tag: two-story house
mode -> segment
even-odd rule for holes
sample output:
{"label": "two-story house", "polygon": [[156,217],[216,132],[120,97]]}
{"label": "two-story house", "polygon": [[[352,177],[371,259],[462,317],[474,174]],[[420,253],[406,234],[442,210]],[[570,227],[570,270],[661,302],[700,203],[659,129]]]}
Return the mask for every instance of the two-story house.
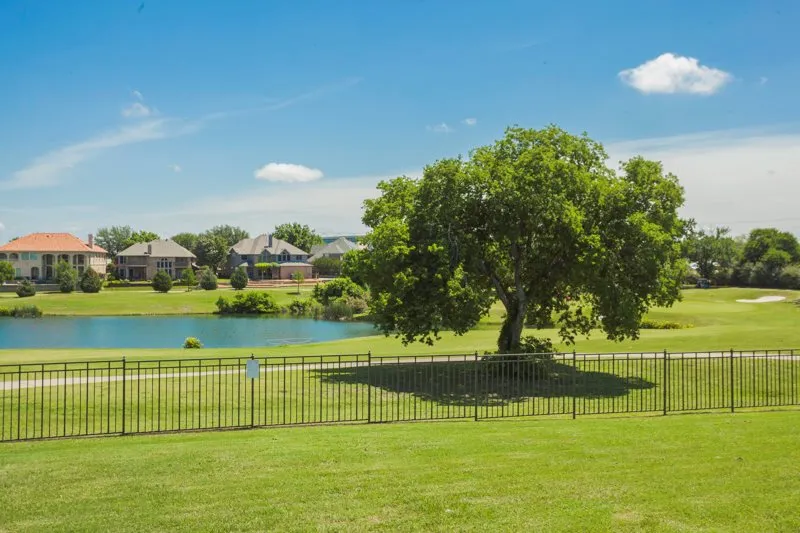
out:
{"label": "two-story house", "polygon": [[179,279],[185,269],[191,268],[196,256],[191,252],[172,240],[156,240],[146,243],[137,243],[118,253],[116,260],[117,274],[119,278],[134,281],[151,280],[159,270],[165,271],[174,279]]}
{"label": "two-story house", "polygon": [[[262,234],[254,238],[243,239],[234,245],[230,250],[229,265],[231,269],[242,267],[246,268],[248,275],[251,279],[290,279],[293,273],[299,271],[303,273],[304,277],[310,278],[312,274],[312,265],[308,263],[309,254],[287,242],[277,238],[270,234]],[[257,268],[258,264],[269,264],[273,266],[265,270]]]}
{"label": "two-story house", "polygon": [[15,278],[37,281],[52,280],[55,276],[55,267],[58,262],[64,261],[71,265],[80,275],[89,267],[102,276],[106,274],[107,258],[107,251],[96,245],[92,235],[88,235],[88,241],[84,242],[74,235],[67,233],[33,233],[14,240],[0,247],[0,261],[7,261],[11,263],[15,271]]}

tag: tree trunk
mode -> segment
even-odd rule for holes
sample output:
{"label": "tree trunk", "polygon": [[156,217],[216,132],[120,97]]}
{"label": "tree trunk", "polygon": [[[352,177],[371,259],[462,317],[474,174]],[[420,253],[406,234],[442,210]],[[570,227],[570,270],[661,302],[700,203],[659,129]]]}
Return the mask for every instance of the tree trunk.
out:
{"label": "tree trunk", "polygon": [[498,341],[498,349],[500,353],[520,353],[521,349],[521,340],[525,319],[527,312],[527,302],[515,299],[511,299],[506,309],[506,317],[501,327],[500,334]]}

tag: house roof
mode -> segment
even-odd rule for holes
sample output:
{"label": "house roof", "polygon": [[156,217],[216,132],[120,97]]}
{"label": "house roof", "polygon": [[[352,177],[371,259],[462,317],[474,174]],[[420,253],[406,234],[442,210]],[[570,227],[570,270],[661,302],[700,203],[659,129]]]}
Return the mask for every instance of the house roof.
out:
{"label": "house roof", "polygon": [[166,239],[161,239],[143,243],[137,243],[118,253],[117,256],[143,256],[147,255],[154,257],[197,258],[194,254],[174,241]]}
{"label": "house roof", "polygon": [[272,255],[280,255],[284,250],[293,255],[308,255],[306,252],[287,242],[267,234],[262,234],[254,238],[244,239],[235,244],[232,248],[234,252],[240,255],[259,255],[265,250]]}
{"label": "house roof", "polygon": [[330,255],[342,255],[350,251],[361,248],[359,245],[344,237],[341,237],[336,240],[316,250],[313,256],[309,258],[309,261],[313,261],[316,259]]}
{"label": "house roof", "polygon": [[106,254],[106,250],[97,245],[90,246],[72,234],[66,233],[33,233],[12,241],[0,247],[0,252],[90,252]]}

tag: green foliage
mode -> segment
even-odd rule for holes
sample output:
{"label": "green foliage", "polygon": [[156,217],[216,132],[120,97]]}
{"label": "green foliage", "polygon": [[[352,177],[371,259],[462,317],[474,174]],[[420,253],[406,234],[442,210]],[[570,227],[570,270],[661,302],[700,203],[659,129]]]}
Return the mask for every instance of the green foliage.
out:
{"label": "green foliage", "polygon": [[155,291],[165,293],[169,292],[171,290],[173,283],[171,276],[164,270],[159,270],[154,276],[152,280],[152,286]]}
{"label": "green foliage", "polygon": [[217,276],[209,268],[205,268],[200,272],[199,283],[200,287],[205,290],[216,290],[218,287],[218,283]]}
{"label": "green foliage", "polygon": [[183,347],[185,349],[200,349],[204,346],[199,339],[195,337],[187,337],[184,342]]}
{"label": "green foliage", "polygon": [[23,305],[19,306],[16,306],[12,308],[0,308],[0,317],[27,318],[38,318],[42,316],[42,311],[37,305]]}
{"label": "green foliage", "polygon": [[100,292],[103,286],[103,280],[97,272],[91,268],[87,267],[80,278],[79,286],[82,292],[87,293],[96,293]]}
{"label": "green foliage", "polygon": [[328,277],[335,277],[341,275],[342,265],[342,261],[343,260],[331,257],[321,257],[316,259],[312,262],[315,271],[319,276]]}
{"label": "green foliage", "polygon": [[664,321],[649,319],[643,319],[640,325],[640,329],[663,330],[671,330],[686,329],[694,327],[690,324],[684,324],[673,321]]}
{"label": "green foliage", "polygon": [[185,285],[190,289],[196,285],[197,285],[197,281],[194,272],[192,268],[187,268],[182,271],[181,276],[181,282]]}
{"label": "green foliage", "polygon": [[[751,231],[745,244],[743,253],[745,261],[752,263],[764,262],[774,267],[775,262],[786,264],[790,262],[800,262],[800,245],[792,233],[778,230],[774,228],[760,228]],[[784,252],[783,255],[777,252]]]}
{"label": "green foliage", "polygon": [[208,230],[202,235],[219,238],[225,242],[227,249],[233,246],[241,240],[249,238],[249,233],[245,230],[236,226],[224,225],[219,225]]}
{"label": "green foliage", "polygon": [[78,275],[76,270],[68,263],[62,260],[57,263],[55,269],[55,279],[61,293],[71,293],[76,289],[78,281]]}
{"label": "green foliage", "polygon": [[716,228],[712,233],[704,230],[696,231],[693,220],[689,226],[684,244],[686,256],[690,261],[696,263],[699,277],[712,279],[718,269],[731,268],[737,261],[741,253],[741,247],[735,239],[731,237],[729,228],[725,227]]}
{"label": "green foliage", "polygon": [[21,298],[30,297],[34,296],[36,293],[36,287],[31,282],[27,280],[22,280],[19,284],[16,290],[17,296]]}
{"label": "green foliage", "polygon": [[249,279],[245,270],[243,267],[240,267],[235,269],[231,275],[230,279],[230,283],[233,288],[239,290],[244,289],[248,284]]}
{"label": "green foliage", "polygon": [[779,279],[779,286],[786,289],[800,290],[800,265],[791,265],[782,269]]}
{"label": "green foliage", "polygon": [[695,286],[698,280],[702,278],[698,271],[688,267],[684,274],[683,283],[687,285]]}
{"label": "green foliage", "polygon": [[197,257],[198,264],[208,267],[215,272],[223,267],[227,260],[230,248],[224,238],[218,235],[203,234],[198,239],[195,251],[193,252]]}
{"label": "green foliage", "polygon": [[95,241],[99,246],[103,248],[113,257],[130,245],[126,243],[131,241],[134,233],[130,226],[110,226],[112,227],[98,229],[95,237]]}
{"label": "green foliage", "polygon": [[131,234],[130,238],[125,241],[123,249],[131,246],[138,243],[147,243],[158,239],[161,237],[159,235],[150,231],[142,230],[140,231],[136,231]]}
{"label": "green foliage", "polygon": [[306,252],[310,252],[313,246],[324,244],[324,240],[311,228],[307,225],[302,225],[296,222],[277,225],[273,232],[273,236],[277,238],[285,241],[297,247]]}
{"label": "green foliage", "polygon": [[106,266],[106,281],[109,282],[117,280],[116,272],[117,268],[116,264],[112,262],[108,262]]}
{"label": "green foliage", "polygon": [[302,299],[304,300],[297,299],[293,300],[287,307],[287,311],[294,316],[310,316],[316,318],[322,317],[323,306],[318,302],[312,298]]}
{"label": "green foliage", "polygon": [[9,281],[13,280],[15,276],[15,270],[13,266],[10,262],[6,261],[0,261],[0,284]]}
{"label": "green foliage", "polygon": [[506,353],[501,349],[498,354],[482,356],[482,361],[486,363],[487,374],[502,379],[545,379],[551,375],[552,363],[552,355],[557,352],[551,340],[547,338],[542,338],[531,336],[526,336],[521,339],[518,353]]}
{"label": "green foliage", "polygon": [[196,254],[197,243],[199,238],[198,234],[188,232],[184,232],[175,235],[171,237],[171,240],[176,243],[188,250]]}
{"label": "green foliage", "polygon": [[318,283],[313,290],[313,298],[326,307],[333,301],[342,297],[354,297],[363,299],[366,294],[365,290],[348,278],[344,277],[340,277],[325,283]]}
{"label": "green foliage", "polygon": [[250,291],[236,294],[230,299],[220,296],[216,303],[219,314],[276,314],[280,312],[280,308],[269,293],[260,291]]}
{"label": "green foliage", "polygon": [[300,286],[305,279],[305,276],[303,272],[299,270],[292,272],[291,277],[291,278],[297,285],[297,294],[301,293],[300,292]]}
{"label": "green foliage", "polygon": [[354,314],[354,310],[347,302],[345,298],[339,298],[332,301],[324,307],[323,314],[323,318],[327,320],[351,320]]}
{"label": "green foliage", "polygon": [[345,253],[341,261],[341,276],[349,278],[357,284],[361,286],[366,286],[365,274],[368,263],[367,259],[368,249],[356,249]]}
{"label": "green foliage", "polygon": [[555,315],[561,338],[568,343],[598,327],[612,340],[638,337],[640,320],[651,306],[669,306],[677,299],[686,264],[680,253],[685,224],[676,214],[685,197],[676,177],[665,173],[660,163],[637,157],[623,163],[620,174],[605,167],[606,155],[601,145],[584,136],[574,136],[554,126],[539,130],[509,128],[503,140],[474,150],[469,159],[442,159],[426,167],[420,181],[404,177],[379,184],[380,198],[365,201],[364,224],[372,229],[364,239],[370,250],[364,257],[363,277],[371,292],[371,316],[386,335],[397,334],[404,342],[423,341],[431,345],[443,329],[463,334],[474,327],[498,298],[507,310],[499,341],[502,352],[519,351],[525,317],[539,317],[541,322]]}

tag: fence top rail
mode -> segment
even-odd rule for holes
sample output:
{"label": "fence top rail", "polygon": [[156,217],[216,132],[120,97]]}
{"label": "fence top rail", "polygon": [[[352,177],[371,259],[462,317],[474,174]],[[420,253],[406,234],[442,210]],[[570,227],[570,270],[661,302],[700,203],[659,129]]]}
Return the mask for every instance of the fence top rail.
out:
{"label": "fence top rail", "polygon": [[743,357],[779,356],[800,358],[800,348],[763,349],[696,350],[689,351],[601,352],[563,352],[499,354],[461,353],[373,355],[369,353],[353,353],[302,355],[251,355],[218,357],[213,356],[184,358],[150,359],[125,358],[113,359],[57,361],[37,361],[0,364],[0,374],[42,371],[46,372],[92,370],[119,370],[123,368],[170,364],[176,366],[186,367],[219,364],[244,364],[247,360],[255,359],[267,364],[299,364],[364,361],[369,359],[381,361],[459,361],[472,361],[476,359],[491,362],[495,359],[521,357],[545,357],[558,359],[623,357],[628,358],[663,358],[664,354],[677,358],[689,356],[720,357],[735,355]]}

